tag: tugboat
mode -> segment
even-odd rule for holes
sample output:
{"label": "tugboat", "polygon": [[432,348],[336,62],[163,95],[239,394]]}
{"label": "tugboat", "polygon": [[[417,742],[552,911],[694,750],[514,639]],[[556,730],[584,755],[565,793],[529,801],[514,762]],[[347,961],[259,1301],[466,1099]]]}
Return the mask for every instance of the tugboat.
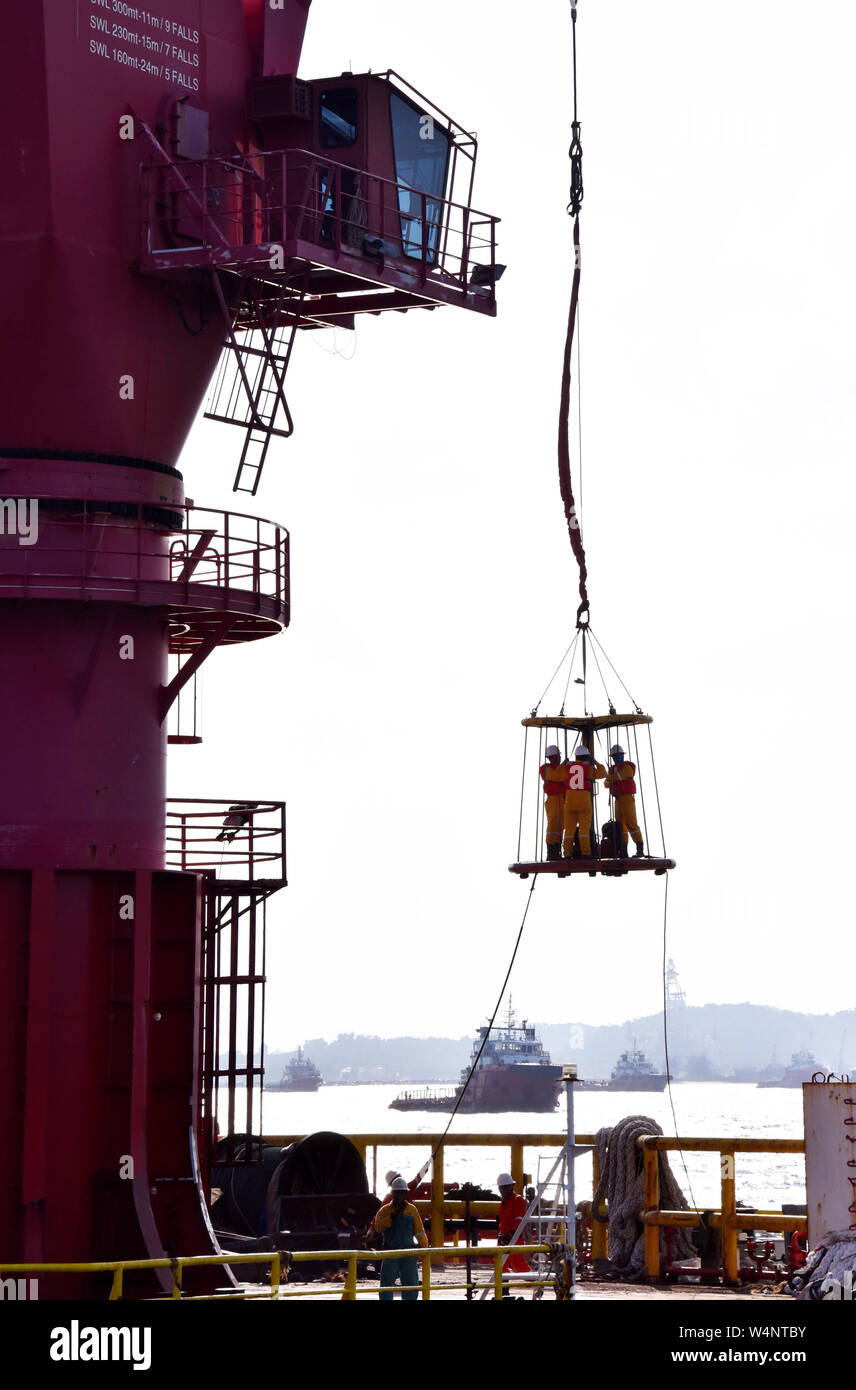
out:
{"label": "tugboat", "polygon": [[459,1106],[461,1112],[479,1113],[522,1112],[544,1113],[554,1110],[558,1102],[562,1068],[553,1064],[534,1028],[525,1019],[518,1026],[510,1002],[506,1024],[492,1027],[482,1025],[473,1041],[470,1061],[462,1071],[459,1085],[454,1088],[427,1088],[403,1091],[390,1103],[390,1108],[401,1110],[452,1110],[458,1100],[482,1045],[483,1050]]}
{"label": "tugboat", "polygon": [[663,1092],[667,1083],[667,1076],[663,1073],[658,1073],[643,1051],[637,1047],[634,1039],[633,1048],[622,1053],[612,1071],[610,1080],[579,1080],[576,1089],[593,1090],[648,1092]]}
{"label": "tugboat", "polygon": [[316,1092],[324,1080],[316,1065],[307,1057],[303,1056],[302,1047],[298,1047],[297,1055],[286,1063],[280,1081],[266,1085],[265,1089],[272,1091],[303,1092]]}
{"label": "tugboat", "polygon": [[611,1073],[611,1078],[606,1087],[609,1091],[629,1091],[662,1092],[665,1088],[667,1081],[666,1073],[657,1073],[654,1066],[641,1049],[637,1048],[634,1041],[632,1049],[622,1053]]}
{"label": "tugboat", "polygon": [[757,1083],[758,1088],[795,1088],[811,1081],[814,1074],[820,1072],[826,1075],[828,1070],[819,1064],[807,1049],[803,1048],[792,1055],[790,1065],[779,1079],[761,1081]]}

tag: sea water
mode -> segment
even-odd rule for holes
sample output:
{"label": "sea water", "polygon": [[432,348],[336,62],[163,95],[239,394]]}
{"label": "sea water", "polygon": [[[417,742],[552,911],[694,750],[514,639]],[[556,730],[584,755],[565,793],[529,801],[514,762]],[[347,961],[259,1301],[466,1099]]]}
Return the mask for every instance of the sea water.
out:
{"label": "sea water", "polygon": [[[668,1137],[800,1139],[803,1135],[801,1089],[758,1089],[753,1083],[683,1083],[672,1083],[673,1115],[668,1093],[575,1091],[575,1127],[577,1134],[593,1134],[629,1115],[643,1115],[656,1121]],[[403,1086],[381,1085],[322,1086],[316,1093],[264,1092],[263,1130],[266,1135],[302,1135],[329,1129],[348,1135],[379,1133],[425,1135],[425,1140],[401,1147],[387,1146],[367,1153],[368,1184],[381,1195],[385,1192],[384,1173],[392,1167],[411,1179],[428,1160],[431,1150],[429,1136],[442,1134],[449,1117],[445,1112],[394,1111],[388,1107]],[[508,1147],[466,1147],[454,1144],[456,1133],[561,1134],[567,1125],[564,1099],[553,1113],[456,1114],[445,1147],[445,1182],[470,1182],[495,1189],[497,1173],[509,1166]],[[764,1210],[806,1202],[803,1155],[740,1154],[736,1155],[736,1193],[738,1202]],[[671,1167],[690,1204],[700,1208],[720,1206],[720,1162],[718,1153],[670,1153]],[[557,1153],[556,1147],[531,1145],[524,1149],[524,1169],[534,1180],[545,1176]],[[591,1196],[591,1159],[587,1154],[576,1161],[576,1196],[578,1201]]]}

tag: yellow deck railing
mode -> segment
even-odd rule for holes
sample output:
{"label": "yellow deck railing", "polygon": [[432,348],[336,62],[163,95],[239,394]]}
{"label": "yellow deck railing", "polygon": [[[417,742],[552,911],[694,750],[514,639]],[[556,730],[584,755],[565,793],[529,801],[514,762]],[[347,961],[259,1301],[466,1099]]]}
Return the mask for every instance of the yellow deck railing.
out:
{"label": "yellow deck railing", "polygon": [[718,1154],[720,1159],[721,1207],[704,1215],[704,1224],[721,1231],[723,1272],[726,1283],[739,1283],[739,1230],[762,1230],[778,1233],[805,1229],[807,1216],[771,1211],[738,1212],[736,1206],[736,1154],[800,1154],[805,1152],[804,1141],[795,1139],[711,1138],[676,1139],[663,1136],[643,1136],[638,1142],[643,1152],[644,1178],[644,1206],[639,1216],[645,1226],[645,1268],[648,1279],[657,1279],[660,1275],[659,1229],[664,1226],[698,1226],[703,1223],[700,1210],[670,1211],[659,1208],[659,1152],[708,1152]]}
{"label": "yellow deck railing", "polygon": [[[721,1231],[723,1277],[728,1284],[740,1282],[738,1239],[741,1229],[786,1233],[806,1228],[806,1217],[773,1211],[738,1212],[736,1205],[736,1166],[738,1155],[757,1154],[802,1155],[805,1147],[802,1139],[707,1138],[703,1137],[673,1138],[651,1135],[638,1140],[643,1155],[644,1200],[638,1217],[645,1227],[646,1278],[654,1281],[661,1275],[660,1228],[667,1226],[706,1226]],[[130,1271],[168,1269],[172,1272],[172,1292],[165,1297],[186,1300],[182,1287],[183,1270],[208,1266],[270,1265],[270,1286],[205,1296],[219,1298],[338,1296],[347,1301],[358,1297],[357,1263],[413,1256],[422,1262],[421,1298],[431,1298],[431,1267],[443,1267],[450,1261],[459,1265],[466,1258],[493,1260],[496,1297],[502,1297],[502,1289],[524,1281],[502,1276],[502,1264],[509,1252],[506,1246],[480,1245],[473,1247],[455,1245],[400,1251],[351,1251],[257,1252],[124,1261],[0,1265],[0,1276],[112,1272],[110,1299],[122,1299],[125,1274]],[[720,1208],[671,1211],[659,1207],[659,1156],[660,1152],[709,1153],[720,1156]],[[489,1147],[509,1152],[508,1168],[518,1188],[524,1184],[524,1149],[560,1148],[566,1141],[566,1134],[493,1133],[455,1135],[449,1143],[454,1147]],[[302,1262],[344,1262],[347,1272],[342,1290],[288,1289],[283,1282],[286,1263],[298,1267]],[[433,1164],[430,1199],[416,1201],[417,1209],[430,1215],[434,1232],[442,1230],[445,1219],[465,1216],[465,1202],[444,1194],[443,1148],[439,1150]],[[365,1162],[370,1150],[385,1148],[418,1148],[434,1151],[442,1136],[422,1133],[375,1133],[349,1135]],[[593,1221],[591,1260],[608,1255],[607,1212],[601,1211]],[[496,1218],[499,1202],[470,1202],[470,1215]],[[543,1245],[514,1246],[523,1254],[555,1253],[555,1247]],[[265,1143],[288,1145],[304,1135],[267,1136]],[[601,1178],[598,1152],[593,1146],[593,1195]],[[595,1135],[577,1134],[576,1144],[595,1146]],[[467,1288],[467,1284],[442,1284],[443,1292]],[[376,1293],[376,1285],[358,1292]],[[557,1225],[563,1212],[555,1211]]]}
{"label": "yellow deck railing", "polygon": [[[735,1167],[737,1154],[804,1154],[804,1139],[771,1139],[644,1136],[638,1142],[643,1151],[645,1194],[639,1217],[646,1227],[646,1276],[652,1280],[660,1277],[659,1227],[668,1226],[706,1226],[722,1230],[723,1271],[726,1282],[739,1283],[739,1231],[762,1230],[785,1233],[806,1228],[806,1218],[773,1211],[737,1212]],[[719,1155],[721,1192],[719,1208],[670,1212],[659,1208],[659,1152],[706,1152]],[[518,1190],[524,1185],[524,1149],[558,1148],[567,1142],[565,1133],[455,1133],[447,1142],[450,1147],[487,1147],[505,1149],[509,1155],[508,1169]],[[348,1136],[366,1163],[372,1150],[375,1163],[378,1148],[420,1148],[433,1151],[441,1142],[441,1134],[399,1133],[361,1133]],[[416,1200],[417,1209],[430,1215],[434,1231],[441,1229],[444,1218],[464,1216],[464,1203],[444,1195],[443,1147],[434,1159],[430,1200]],[[593,1220],[591,1260],[608,1256],[608,1228],[606,1220]],[[576,1145],[592,1147],[592,1199],[600,1180],[600,1166],[595,1134],[576,1134]],[[497,1215],[499,1202],[472,1202],[470,1215],[491,1218]],[[286,1145],[298,1141],[303,1135],[280,1135],[267,1138],[265,1142]]]}
{"label": "yellow deck railing", "polygon": [[[481,1260],[492,1259],[494,1267],[491,1281],[441,1284],[442,1293],[493,1286],[494,1298],[502,1298],[509,1287],[548,1287],[556,1284],[555,1278],[520,1278],[501,1270],[510,1252],[507,1246],[481,1245],[477,1247],[412,1248],[374,1251],[348,1250],[285,1252],[261,1252],[137,1260],[82,1263],[3,1264],[0,1268],[0,1278],[19,1275],[113,1273],[109,1300],[119,1300],[123,1297],[124,1277],[127,1272],[166,1269],[172,1273],[172,1292],[151,1301],[221,1301],[252,1298],[337,1297],[344,1301],[355,1301],[359,1294],[376,1295],[378,1291],[374,1281],[360,1290],[358,1283],[358,1263],[412,1258],[422,1262],[421,1283],[416,1285],[388,1287],[389,1292],[417,1291],[425,1301],[438,1286],[431,1281],[432,1266],[438,1257],[440,1264],[469,1256]],[[184,1270],[216,1266],[239,1266],[243,1264],[270,1264],[270,1287],[252,1289],[244,1287],[218,1294],[186,1295],[182,1287]],[[303,1262],[342,1262],[347,1266],[344,1285],[333,1289],[305,1288],[290,1289],[282,1283],[283,1270]],[[526,1255],[558,1253],[557,1248],[549,1245],[517,1245],[513,1247],[515,1253]]]}

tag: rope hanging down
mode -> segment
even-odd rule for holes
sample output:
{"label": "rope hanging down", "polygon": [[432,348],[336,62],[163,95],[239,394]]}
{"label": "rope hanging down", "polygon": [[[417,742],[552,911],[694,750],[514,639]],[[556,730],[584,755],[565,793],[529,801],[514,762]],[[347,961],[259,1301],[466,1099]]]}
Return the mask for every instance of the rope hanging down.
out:
{"label": "rope hanging down", "polygon": [[580,125],[577,119],[576,40],[576,4],[572,2],[574,119],[572,125],[572,138],[569,154],[571,162],[571,185],[568,212],[573,218],[574,270],[563,361],[558,438],[558,462],[561,494],[573,553],[578,564],[580,605],[577,610],[577,627],[583,629],[588,626],[589,603],[587,588],[587,566],[571,479],[569,426],[572,354],[576,325],[580,278],[579,212],[583,196],[580,132]]}
{"label": "rope hanging down", "polygon": [[537,879],[535,875],[528,893],[525,908],[504,980],[491,1017],[480,1046],[457,1097],[455,1104],[443,1133],[428,1159],[418,1172],[414,1181],[417,1184],[422,1182],[444,1144],[468,1087],[474,1075],[492,1030],[509,982],[518,952]]}

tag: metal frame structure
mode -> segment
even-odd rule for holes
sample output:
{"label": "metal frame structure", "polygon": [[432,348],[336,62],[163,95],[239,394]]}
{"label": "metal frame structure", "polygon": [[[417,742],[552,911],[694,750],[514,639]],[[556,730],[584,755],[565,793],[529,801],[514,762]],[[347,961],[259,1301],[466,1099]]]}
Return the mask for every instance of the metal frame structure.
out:
{"label": "metal frame structure", "polygon": [[[660,876],[675,867],[675,861],[666,855],[657,797],[657,819],[651,818],[651,828],[659,831],[659,853],[652,854],[644,798],[644,791],[640,791],[646,853],[641,857],[603,857],[596,850],[600,838],[596,831],[596,801],[593,797],[591,857],[550,860],[543,858],[544,836],[544,793],[538,769],[543,764],[550,731],[554,732],[561,746],[563,740],[565,759],[573,752],[568,739],[569,733],[585,740],[593,755],[596,739],[612,730],[632,730],[635,745],[637,728],[651,726],[652,717],[639,711],[621,715],[612,710],[608,715],[550,716],[530,716],[521,721],[526,731],[524,750],[517,857],[508,870],[523,879],[533,874],[553,874],[561,878],[576,874],[586,874],[590,876],[619,877],[628,873],[651,872]],[[537,739],[533,741],[533,751],[538,755],[534,767],[534,853],[531,859],[523,858],[524,826],[527,785],[533,778],[529,755],[529,729],[537,731]],[[653,768],[653,750],[648,733],[655,790],[656,774]],[[636,749],[638,779],[642,782]]]}

